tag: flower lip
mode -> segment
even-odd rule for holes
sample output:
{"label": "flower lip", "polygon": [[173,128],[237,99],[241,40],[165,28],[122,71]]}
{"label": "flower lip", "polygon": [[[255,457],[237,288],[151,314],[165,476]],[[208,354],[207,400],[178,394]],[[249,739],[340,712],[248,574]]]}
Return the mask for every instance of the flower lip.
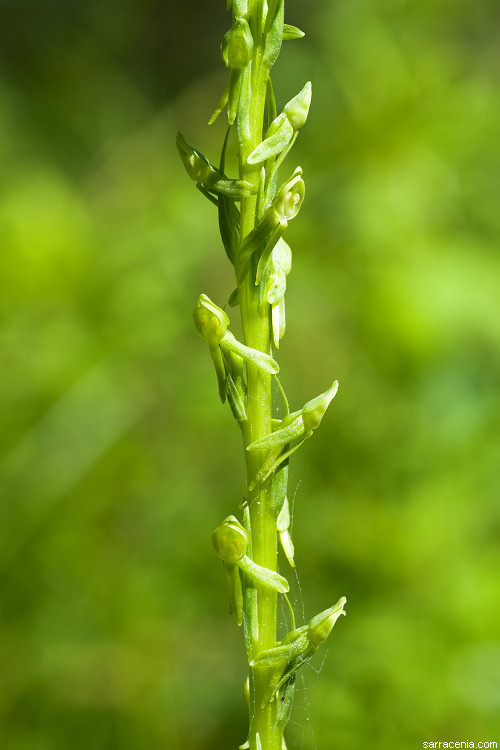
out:
{"label": "flower lip", "polygon": [[302,178],[302,168],[298,166],[293,175],[281,188],[273,203],[275,214],[281,223],[286,223],[297,215],[303,201],[305,193],[305,184]]}

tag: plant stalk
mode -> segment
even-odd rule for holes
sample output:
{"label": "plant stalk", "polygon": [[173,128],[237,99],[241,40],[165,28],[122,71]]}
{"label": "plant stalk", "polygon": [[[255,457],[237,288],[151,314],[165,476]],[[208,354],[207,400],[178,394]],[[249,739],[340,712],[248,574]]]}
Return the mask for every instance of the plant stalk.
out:
{"label": "plant stalk", "polygon": [[[277,539],[276,518],[272,511],[272,481],[248,491],[248,487],[263,461],[262,451],[250,452],[246,450],[248,445],[272,431],[272,377],[256,366],[247,365],[247,410],[248,420],[243,431],[243,444],[245,456],[247,488],[250,516],[252,557],[256,564],[277,572]],[[254,14],[250,14],[249,23],[255,31],[251,73],[252,98],[248,112],[239,115],[247,118],[245,122],[238,122],[238,134],[248,134],[247,138],[239,136],[239,177],[259,188],[260,167],[247,164],[247,156],[262,142],[268,74],[262,63],[264,35],[261,27],[262,15],[262,2],[257,2]],[[256,739],[257,734],[263,750],[282,750],[283,731],[276,722],[277,701],[268,702],[262,707],[264,692],[269,679],[268,670],[250,668],[250,728],[248,741],[251,750],[259,750]],[[239,285],[240,310],[245,344],[267,354],[271,354],[271,329],[268,303],[261,305],[252,274],[247,274]],[[253,644],[255,654],[276,645],[277,623],[277,592],[261,586],[257,588],[258,642]],[[254,195],[241,201],[241,242],[255,228],[257,199]],[[253,614],[245,611],[247,622]]]}

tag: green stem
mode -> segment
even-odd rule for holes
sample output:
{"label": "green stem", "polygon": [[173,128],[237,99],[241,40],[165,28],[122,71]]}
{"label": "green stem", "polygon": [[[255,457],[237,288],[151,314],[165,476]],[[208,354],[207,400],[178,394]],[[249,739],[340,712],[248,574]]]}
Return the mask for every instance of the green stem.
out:
{"label": "green stem", "polygon": [[[269,73],[261,62],[264,42],[262,16],[263,2],[256,2],[250,12],[249,24],[255,34],[251,79],[252,91],[251,104],[247,112],[237,114],[247,118],[246,122],[238,122],[240,158],[239,172],[240,178],[258,187],[260,176],[260,167],[247,164],[246,158],[262,140],[267,84]],[[253,365],[247,364],[247,420],[243,433],[246,467],[247,487],[255,476],[264,458],[261,451],[250,452],[245,449],[249,444],[272,432],[272,377]],[[255,563],[277,572],[277,533],[275,513],[272,502],[272,483],[268,481],[248,492],[250,511],[252,557]],[[257,739],[258,733],[262,750],[282,750],[282,730],[277,723],[277,700],[268,703],[262,708],[263,697],[269,680],[269,669],[250,669],[250,724],[249,741],[251,750],[258,750]],[[269,305],[265,304],[262,309],[252,273],[248,273],[239,285],[239,298],[245,345],[271,354],[271,335]],[[258,642],[253,644],[256,653],[276,646],[277,622],[277,593],[267,588],[257,586],[257,601]],[[255,228],[257,199],[253,196],[241,201],[241,242]],[[247,622],[253,614],[246,612]]]}

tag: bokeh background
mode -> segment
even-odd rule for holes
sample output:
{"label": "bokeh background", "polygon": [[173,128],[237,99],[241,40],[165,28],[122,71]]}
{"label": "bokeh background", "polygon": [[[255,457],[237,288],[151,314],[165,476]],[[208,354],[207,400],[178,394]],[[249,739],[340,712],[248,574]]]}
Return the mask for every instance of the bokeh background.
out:
{"label": "bokeh background", "polygon": [[[223,0],[86,0],[0,0],[0,409],[0,746],[8,750],[223,750],[243,743],[246,718],[240,689],[246,670],[240,634],[228,616],[224,574],[211,548],[210,531],[237,506],[243,492],[240,442],[228,409],[220,408],[209,353],[192,326],[191,311],[201,290],[223,305],[233,288],[232,273],[217,235],[215,209],[196,192],[177,159],[175,131],[217,161],[225,124],[205,125],[226,81],[217,47],[230,22]],[[347,594],[348,614],[298,682],[297,705],[288,737],[289,749],[414,750],[427,740],[500,741],[500,518],[498,473],[500,460],[499,47],[500,6],[496,0],[289,0],[287,19],[307,31],[304,40],[286,43],[275,71],[275,89],[281,106],[311,78],[314,92],[310,119],[286,165],[304,166],[307,200],[287,236],[295,254],[287,299],[288,330],[278,355],[292,408],[298,408],[338,377],[342,387],[316,435],[292,462],[291,479],[297,564],[294,596],[300,623]]]}

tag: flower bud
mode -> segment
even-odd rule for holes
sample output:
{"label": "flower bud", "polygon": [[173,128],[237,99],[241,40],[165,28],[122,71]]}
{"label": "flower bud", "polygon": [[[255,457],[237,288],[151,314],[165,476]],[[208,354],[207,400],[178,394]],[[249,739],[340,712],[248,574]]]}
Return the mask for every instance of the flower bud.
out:
{"label": "flower bud", "polygon": [[303,127],[307,119],[311,101],[312,91],[311,82],[307,82],[301,91],[291,100],[286,104],[283,110],[294,130],[298,130]]}
{"label": "flower bud", "polygon": [[212,535],[212,539],[215,550],[218,556],[223,560],[230,565],[234,565],[244,557],[247,551],[248,539],[248,535],[244,528],[232,514],[226,518],[214,531]]}
{"label": "flower bud", "polygon": [[222,57],[226,67],[241,70],[247,65],[251,58],[253,50],[253,38],[247,21],[243,18],[238,18],[235,22],[230,30],[224,35],[221,46]]}
{"label": "flower bud", "polygon": [[197,183],[205,183],[215,171],[205,156],[187,144],[181,133],[177,133],[176,143],[178,151],[184,166],[190,178]]}
{"label": "flower bud", "polygon": [[346,597],[341,597],[335,605],[312,618],[308,625],[308,639],[312,648],[316,648],[326,640],[330,633],[336,621],[340,615],[345,615],[343,608],[346,602]]}
{"label": "flower bud", "polygon": [[330,403],[336,394],[338,389],[338,381],[334,381],[331,387],[322,394],[306,403],[302,412],[302,417],[305,429],[308,431],[312,431],[318,427]]}
{"label": "flower bud", "polygon": [[303,201],[305,193],[305,184],[302,178],[302,169],[298,166],[291,178],[281,187],[272,204],[273,213],[280,224],[286,225],[288,221],[294,218],[297,214]]}
{"label": "flower bud", "polygon": [[194,322],[197,329],[200,334],[211,346],[215,346],[219,344],[225,336],[229,323],[229,319],[225,312],[211,301],[205,294],[201,294],[198,301],[198,304],[193,313]]}
{"label": "flower bud", "polygon": [[284,24],[283,29],[283,41],[291,40],[296,39],[302,38],[306,35],[302,30],[295,26],[288,24]]}

